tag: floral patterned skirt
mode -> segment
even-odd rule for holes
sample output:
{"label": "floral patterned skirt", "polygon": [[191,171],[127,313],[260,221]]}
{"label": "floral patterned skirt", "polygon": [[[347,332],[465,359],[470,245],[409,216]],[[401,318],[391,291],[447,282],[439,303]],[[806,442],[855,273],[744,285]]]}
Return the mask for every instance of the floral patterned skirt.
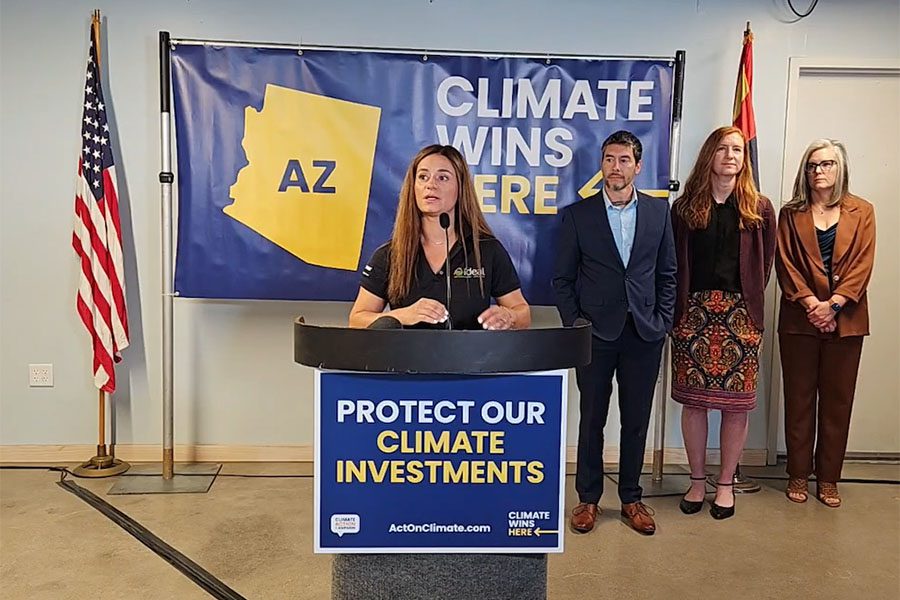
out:
{"label": "floral patterned skirt", "polygon": [[672,360],[672,399],[684,405],[699,408],[722,410],[728,412],[746,412],[755,408],[762,331],[753,323],[741,293],[713,290],[690,293],[687,309],[673,329]]}

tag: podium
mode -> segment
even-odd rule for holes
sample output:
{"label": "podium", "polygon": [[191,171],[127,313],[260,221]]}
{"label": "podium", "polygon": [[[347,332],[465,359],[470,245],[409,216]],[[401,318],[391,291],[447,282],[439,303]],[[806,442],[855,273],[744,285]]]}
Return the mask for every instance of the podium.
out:
{"label": "podium", "polygon": [[332,599],[358,598],[515,600],[546,599],[547,552],[562,552],[564,525],[565,438],[567,369],[590,363],[591,326],[582,320],[573,327],[502,331],[457,331],[414,329],[355,329],[309,325],[300,317],[294,325],[294,361],[316,369],[315,552],[335,553],[332,571]]}

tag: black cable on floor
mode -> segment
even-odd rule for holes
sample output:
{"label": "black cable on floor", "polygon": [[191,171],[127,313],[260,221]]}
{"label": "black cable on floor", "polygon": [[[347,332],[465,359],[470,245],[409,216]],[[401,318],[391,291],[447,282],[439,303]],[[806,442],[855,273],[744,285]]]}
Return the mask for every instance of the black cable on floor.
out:
{"label": "black cable on floor", "polygon": [[[296,479],[313,478],[313,475],[291,474],[225,474],[219,473],[214,476],[217,478],[229,477],[242,478],[281,478]],[[160,477],[160,474],[145,473],[135,474],[126,473],[121,474],[122,477]],[[179,477],[188,477],[192,476],[203,477],[210,477],[211,475],[207,473],[179,473],[174,473]]]}
{"label": "black cable on floor", "polygon": [[[87,479],[97,479],[89,477],[79,476],[64,466],[36,465],[0,465],[0,469],[7,470],[46,470],[65,473],[69,476]],[[314,478],[312,474],[307,475],[299,474],[245,474],[219,473],[214,476],[217,478],[226,477],[249,478],[295,478],[299,479],[308,478]],[[159,474],[135,474],[126,472],[120,475],[126,477],[159,477]],[[176,473],[179,477],[187,476],[210,477],[209,473]]]}
{"label": "black cable on floor", "polygon": [[[847,478],[842,478],[837,483],[869,484],[878,485],[900,485],[900,480],[888,479]],[[763,475],[755,476],[744,473],[749,479],[772,480],[777,480],[786,481],[790,478],[786,475],[770,476]],[[689,472],[673,472],[665,473],[664,471],[663,476],[688,476]],[[612,481],[611,476],[619,475],[619,471],[608,471],[603,474]],[[662,496],[677,495],[681,494],[666,494]],[[811,476],[810,481],[814,482],[815,478]],[[643,473],[640,475],[649,475],[649,472]]]}
{"label": "black cable on floor", "polygon": [[244,597],[144,527],[140,523],[73,481],[66,479],[66,472],[62,472],[57,485],[78,497],[110,519],[187,577],[214,597],[220,600],[246,600]]}
{"label": "black cable on floor", "polygon": [[7,470],[46,470],[66,473],[70,475],[74,475],[67,467],[63,466],[35,465],[0,465],[0,469]]}
{"label": "black cable on floor", "polygon": [[[841,478],[838,483],[872,484],[875,485],[900,485],[900,480],[884,479],[845,478]],[[771,480],[777,480],[786,481],[790,478],[786,475],[782,476],[753,476],[747,475],[750,479]],[[812,482],[817,481],[813,476],[809,480]]]}

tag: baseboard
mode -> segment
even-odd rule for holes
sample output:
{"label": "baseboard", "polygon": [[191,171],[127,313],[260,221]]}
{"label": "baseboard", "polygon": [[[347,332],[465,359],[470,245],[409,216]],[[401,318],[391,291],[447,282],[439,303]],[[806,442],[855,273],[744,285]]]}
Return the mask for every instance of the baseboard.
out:
{"label": "baseboard", "polygon": [[[313,445],[175,445],[175,462],[313,462]],[[96,445],[0,445],[0,464],[27,463],[37,464],[84,462],[96,454]],[[115,455],[123,460],[134,463],[149,462],[162,462],[162,451],[159,445],[128,445],[115,446]],[[744,449],[740,463],[749,466],[761,466],[766,464],[766,449]],[[664,452],[664,464],[685,465],[688,459],[683,448],[667,448]],[[619,455],[618,448],[607,448],[604,452],[604,462],[618,463]],[[720,450],[714,449],[707,452],[707,464],[720,464]],[[567,446],[566,461],[573,468],[576,461],[576,446]],[[652,463],[652,450],[645,453],[645,463]]]}
{"label": "baseboard", "polygon": [[[767,451],[763,449],[743,449],[740,461],[742,465],[753,466],[766,466]],[[667,465],[687,465],[688,463],[686,451],[682,448],[666,448],[663,453],[663,462]],[[604,463],[619,463],[619,448],[605,448],[604,453]],[[706,463],[714,465],[721,464],[721,454],[718,449],[708,449]],[[574,465],[576,461],[577,448],[573,446],[567,446],[567,463]],[[643,463],[648,464],[652,463],[653,454],[652,450],[646,450]]]}
{"label": "baseboard", "polygon": [[[313,445],[179,445],[175,444],[175,462],[313,462]],[[96,445],[1,445],[0,450],[0,463],[33,463],[84,462],[96,454]],[[162,450],[160,445],[126,445],[116,445],[114,452],[116,457],[131,463],[149,463],[162,461]]]}

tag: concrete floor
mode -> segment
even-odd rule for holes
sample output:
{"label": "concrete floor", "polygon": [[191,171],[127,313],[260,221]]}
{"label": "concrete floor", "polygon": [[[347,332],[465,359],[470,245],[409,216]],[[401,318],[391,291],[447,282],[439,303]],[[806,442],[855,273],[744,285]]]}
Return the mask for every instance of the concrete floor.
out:
{"label": "concrete floor", "polygon": [[[900,599],[900,485],[841,484],[844,506],[834,511],[813,500],[802,506],[788,502],[783,495],[783,481],[760,480],[764,489],[758,494],[737,496],[737,517],[717,523],[706,512],[686,517],[677,510],[678,497],[647,500],[656,511],[658,530],[654,537],[642,537],[621,524],[613,492],[604,497],[598,527],[588,535],[566,534],[566,552],[549,558],[548,597],[552,600],[599,598],[632,599],[733,598]],[[208,494],[108,496],[112,480],[76,480],[120,509],[249,599],[321,599],[330,597],[330,556],[312,554],[312,479],[218,477]],[[50,471],[0,471],[0,599],[203,599],[211,596],[101,514],[55,484],[59,475]],[[308,464],[229,464],[223,474],[308,474]],[[900,479],[900,465],[846,465],[844,478]],[[778,474],[780,469],[746,469],[749,475]],[[570,476],[568,508],[575,503]]]}

